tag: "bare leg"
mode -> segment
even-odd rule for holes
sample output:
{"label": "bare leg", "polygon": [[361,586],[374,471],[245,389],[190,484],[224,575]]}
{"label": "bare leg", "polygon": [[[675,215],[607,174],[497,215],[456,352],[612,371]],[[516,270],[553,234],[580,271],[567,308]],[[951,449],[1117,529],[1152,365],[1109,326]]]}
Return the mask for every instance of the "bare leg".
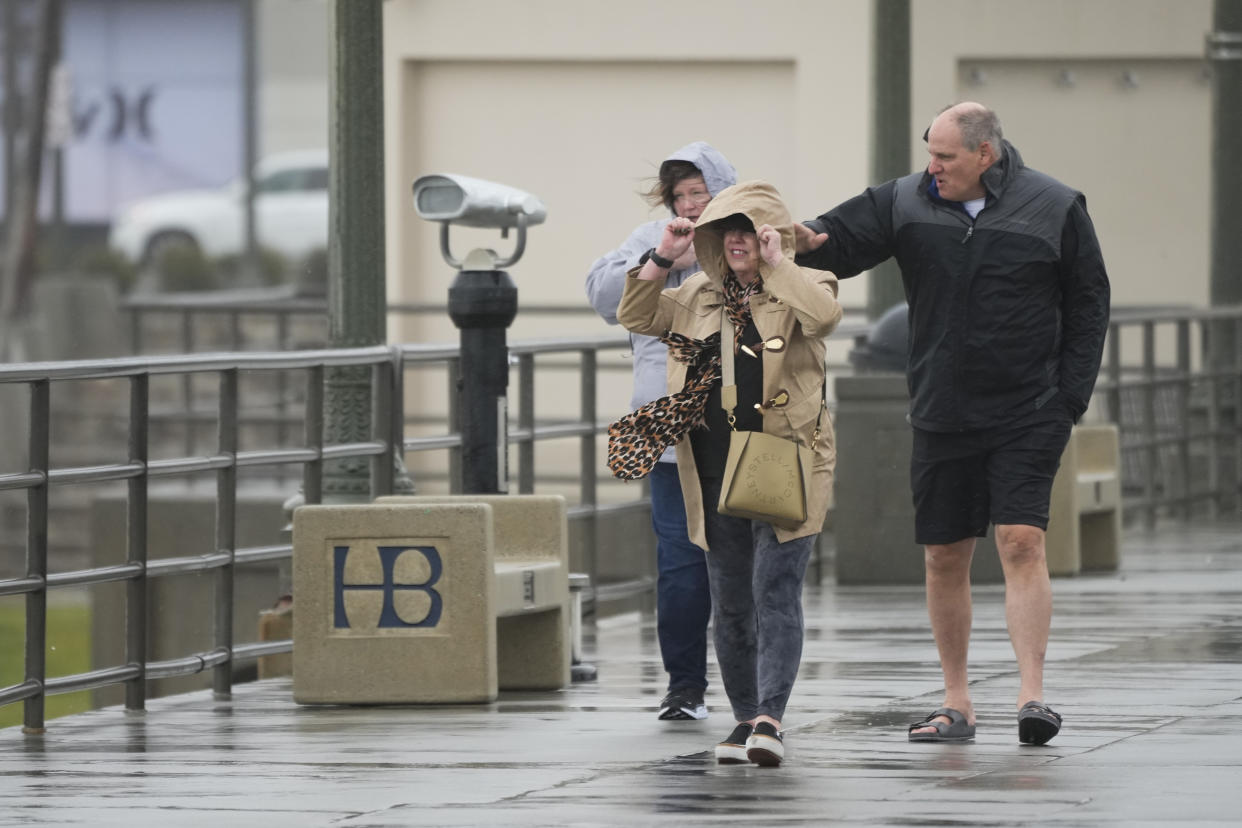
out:
{"label": "bare leg", "polygon": [[1045,550],[1045,532],[1039,528],[1025,525],[997,525],[996,530],[997,545],[1006,581],[1006,617],[1008,629],[1020,673],[1020,686],[1017,704],[1019,708],[1029,700],[1043,700],[1043,672],[1052,614],[1052,595]]}
{"label": "bare leg", "polygon": [[[940,659],[945,682],[944,706],[960,711],[972,726],[976,721],[968,688],[967,659],[972,620],[970,569],[975,543],[975,538],[969,538],[950,544],[925,546],[926,591],[929,616]],[[914,733],[935,732],[935,727],[917,728]],[[944,716],[933,721],[949,721]]]}

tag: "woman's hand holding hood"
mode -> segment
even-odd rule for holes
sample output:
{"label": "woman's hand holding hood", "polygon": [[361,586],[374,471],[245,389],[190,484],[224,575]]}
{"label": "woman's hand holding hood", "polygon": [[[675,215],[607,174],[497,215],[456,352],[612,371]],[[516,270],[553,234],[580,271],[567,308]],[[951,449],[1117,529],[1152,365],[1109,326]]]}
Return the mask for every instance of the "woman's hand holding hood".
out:
{"label": "woman's hand holding hood", "polygon": [[[728,268],[721,233],[712,223],[735,214],[745,215],[757,230],[761,242],[760,273],[769,299],[785,304],[793,310],[806,336],[823,338],[833,331],[842,317],[842,310],[837,299],[837,278],[829,272],[799,267],[794,263],[796,238],[793,221],[777,190],[769,183],[757,180],[739,183],[720,192],[707,206],[695,226],[694,243],[700,266],[712,280],[721,286]],[[773,245],[779,245],[779,257],[770,252]]]}

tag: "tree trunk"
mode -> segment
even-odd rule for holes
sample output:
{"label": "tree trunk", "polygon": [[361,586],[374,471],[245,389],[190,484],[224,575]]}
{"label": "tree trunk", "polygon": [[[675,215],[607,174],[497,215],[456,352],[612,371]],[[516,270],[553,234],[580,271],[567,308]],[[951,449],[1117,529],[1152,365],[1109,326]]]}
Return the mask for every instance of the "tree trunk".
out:
{"label": "tree trunk", "polygon": [[37,211],[42,169],[49,82],[57,49],[61,23],[61,0],[45,0],[36,39],[35,68],[26,128],[27,132],[19,162],[13,171],[16,175],[12,215],[6,216],[7,230],[0,281],[0,362],[9,362],[17,340],[14,325],[23,304],[33,276],[33,262],[38,230]]}

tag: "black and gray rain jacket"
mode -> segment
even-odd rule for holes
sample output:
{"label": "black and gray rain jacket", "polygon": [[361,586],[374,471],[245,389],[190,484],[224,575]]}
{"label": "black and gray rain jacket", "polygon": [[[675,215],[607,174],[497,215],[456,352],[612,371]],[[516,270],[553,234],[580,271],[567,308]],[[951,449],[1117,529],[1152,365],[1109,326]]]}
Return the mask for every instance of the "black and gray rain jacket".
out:
{"label": "black and gray rain jacket", "polygon": [[941,200],[927,171],[886,182],[847,201],[806,225],[830,237],[818,250],[798,256],[797,263],[848,278],[895,256],[902,272],[910,323],[907,379],[911,398],[910,422],[917,428],[944,432],[1003,427],[1068,416],[1077,421],[1086,408],[1097,378],[1109,315],[1110,288],[1100,249],[1082,194],[1024,165],[1017,149],[1004,140],[1002,158],[983,174],[987,202],[973,221],[959,203]]}

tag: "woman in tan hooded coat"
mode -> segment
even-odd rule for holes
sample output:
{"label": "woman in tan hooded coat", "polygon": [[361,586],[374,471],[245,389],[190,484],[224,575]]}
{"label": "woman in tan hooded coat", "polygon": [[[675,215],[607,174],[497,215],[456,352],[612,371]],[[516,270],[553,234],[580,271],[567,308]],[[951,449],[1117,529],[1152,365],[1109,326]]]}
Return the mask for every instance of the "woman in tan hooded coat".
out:
{"label": "woman in tan hooded coat", "polygon": [[[660,337],[669,345],[668,396],[643,407],[614,426],[659,432],[637,436],[658,456],[661,440],[675,443],[690,539],[706,549],[714,617],[714,643],[725,689],[739,725],[715,750],[718,761],[778,765],[785,754],[780,725],[800,662],[803,630],[801,590],[807,564],[831,497],[835,450],[832,426],[824,405],[824,339],[841,319],[835,275],[795,266],[793,220],[774,187],[755,180],[722,190],[694,223],[675,218],[666,227],[654,255],[629,273],[617,319],[632,332]],[[723,311],[733,323],[735,380],[737,396],[735,429],[761,431],[814,447],[814,458],[806,521],[791,528],[719,514],[716,509],[729,443],[729,416],[722,407],[719,343]],[[693,242],[702,271],[675,288],[663,289],[667,270],[659,262],[678,259]]]}

